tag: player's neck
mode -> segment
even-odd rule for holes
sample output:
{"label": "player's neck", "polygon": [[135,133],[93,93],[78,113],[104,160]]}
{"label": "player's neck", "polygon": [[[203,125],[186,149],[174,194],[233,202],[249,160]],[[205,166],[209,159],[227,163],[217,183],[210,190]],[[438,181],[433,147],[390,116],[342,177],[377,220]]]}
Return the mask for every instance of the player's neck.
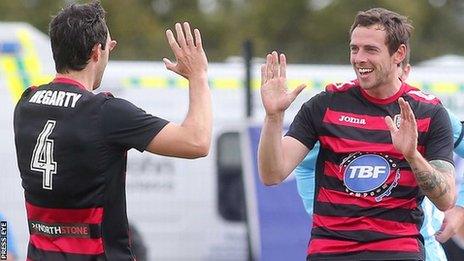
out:
{"label": "player's neck", "polygon": [[93,90],[94,81],[94,77],[91,75],[85,72],[85,68],[83,71],[70,71],[66,73],[58,73],[57,72],[56,77],[62,77],[71,79],[79,83],[83,86],[84,86],[86,90],[91,91]]}
{"label": "player's neck", "polygon": [[366,93],[370,96],[379,99],[387,99],[395,95],[401,88],[402,84],[401,80],[397,77],[396,77],[389,81],[380,85],[375,88],[373,88],[365,90]]}

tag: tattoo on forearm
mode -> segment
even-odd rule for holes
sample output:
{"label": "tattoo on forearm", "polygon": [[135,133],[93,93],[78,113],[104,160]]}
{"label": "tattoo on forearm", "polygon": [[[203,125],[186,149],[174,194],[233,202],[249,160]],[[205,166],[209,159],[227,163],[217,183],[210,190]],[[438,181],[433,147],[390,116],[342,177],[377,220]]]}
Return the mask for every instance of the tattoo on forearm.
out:
{"label": "tattoo on forearm", "polygon": [[450,185],[449,183],[450,177],[454,177],[454,166],[450,163],[445,161],[439,160],[435,160],[429,162],[433,169],[432,171],[428,171],[420,170],[415,166],[411,166],[413,171],[415,174],[417,182],[420,188],[430,197],[434,198],[438,198],[442,197],[448,193],[450,189]]}
{"label": "tattoo on forearm", "polygon": [[432,192],[437,189],[440,193],[435,197],[441,197],[447,193],[449,189],[449,186],[440,173],[438,173],[435,171],[430,172],[428,171],[417,171],[417,172],[413,170],[416,175],[416,179],[417,181],[419,186],[425,193]]}

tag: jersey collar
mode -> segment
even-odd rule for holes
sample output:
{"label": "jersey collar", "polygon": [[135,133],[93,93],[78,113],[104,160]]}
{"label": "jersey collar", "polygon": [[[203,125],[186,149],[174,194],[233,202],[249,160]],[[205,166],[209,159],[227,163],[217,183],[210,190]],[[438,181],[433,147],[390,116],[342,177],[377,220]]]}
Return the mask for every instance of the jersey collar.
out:
{"label": "jersey collar", "polygon": [[371,102],[378,104],[382,104],[383,105],[391,103],[395,101],[405,93],[408,88],[408,86],[406,83],[402,82],[402,84],[399,90],[392,96],[384,99],[376,98],[371,96],[364,90],[359,86],[360,91],[363,96],[364,97]]}
{"label": "jersey collar", "polygon": [[87,90],[84,85],[83,85],[79,82],[73,79],[61,76],[58,76],[51,82],[55,83],[59,83],[73,85],[83,90],[87,91]]}

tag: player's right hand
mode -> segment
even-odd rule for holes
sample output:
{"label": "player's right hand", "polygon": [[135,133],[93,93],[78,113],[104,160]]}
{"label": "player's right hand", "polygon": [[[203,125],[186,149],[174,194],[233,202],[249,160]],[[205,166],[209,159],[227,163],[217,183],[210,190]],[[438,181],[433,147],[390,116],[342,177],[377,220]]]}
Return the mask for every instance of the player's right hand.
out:
{"label": "player's right hand", "polygon": [[261,97],[267,116],[280,115],[285,111],[306,86],[305,84],[298,86],[295,90],[291,91],[288,90],[286,80],[286,58],[284,54],[280,54],[280,58],[276,51],[271,52],[273,53],[267,55],[265,64],[261,66]]}
{"label": "player's right hand", "polygon": [[188,22],[184,22],[182,27],[180,23],[175,24],[177,39],[175,38],[173,33],[170,29],[166,31],[166,36],[169,44],[175,56],[176,60],[174,63],[167,58],[163,58],[166,68],[190,80],[194,78],[207,78],[207,67],[208,63],[207,58],[202,46],[202,41],[199,29],[194,29],[194,36],[193,36]]}
{"label": "player's right hand", "polygon": [[460,230],[464,224],[464,208],[460,206],[455,206],[455,207],[446,211],[445,212],[445,216],[442,225],[440,229],[435,235],[435,239],[441,243],[444,243]]}
{"label": "player's right hand", "polygon": [[400,108],[400,114],[401,118],[399,127],[397,127],[390,116],[385,116],[385,123],[389,129],[394,147],[396,150],[402,153],[406,160],[410,161],[412,159],[416,157],[420,154],[417,149],[418,136],[417,125],[416,119],[413,111],[407,101],[406,101],[401,97],[397,100]]}

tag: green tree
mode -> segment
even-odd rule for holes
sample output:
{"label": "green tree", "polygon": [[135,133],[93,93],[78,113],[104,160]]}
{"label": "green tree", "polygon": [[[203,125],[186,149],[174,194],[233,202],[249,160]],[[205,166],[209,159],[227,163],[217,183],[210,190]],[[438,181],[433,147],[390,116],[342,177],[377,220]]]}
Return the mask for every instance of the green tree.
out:
{"label": "green tree", "polygon": [[[303,63],[344,64],[348,63],[348,46],[349,38],[348,31],[357,11],[375,7],[383,7],[408,16],[413,22],[415,29],[411,42],[413,63],[448,53],[464,54],[464,0],[437,1],[433,0],[289,0],[111,0],[102,0],[102,4],[108,12],[107,20],[112,36],[120,43],[113,55],[112,59],[137,60],[159,60],[165,56],[172,56],[165,38],[165,30],[174,27],[175,22],[189,21],[195,27],[201,30],[206,50],[210,61],[222,61],[228,57],[241,55],[242,43],[247,39],[253,40],[256,57],[261,57],[273,50],[285,52],[292,63]],[[67,3],[88,1],[54,0],[20,0],[16,1],[0,1],[0,21],[26,21],[44,32],[48,32],[48,24],[52,15]]]}

